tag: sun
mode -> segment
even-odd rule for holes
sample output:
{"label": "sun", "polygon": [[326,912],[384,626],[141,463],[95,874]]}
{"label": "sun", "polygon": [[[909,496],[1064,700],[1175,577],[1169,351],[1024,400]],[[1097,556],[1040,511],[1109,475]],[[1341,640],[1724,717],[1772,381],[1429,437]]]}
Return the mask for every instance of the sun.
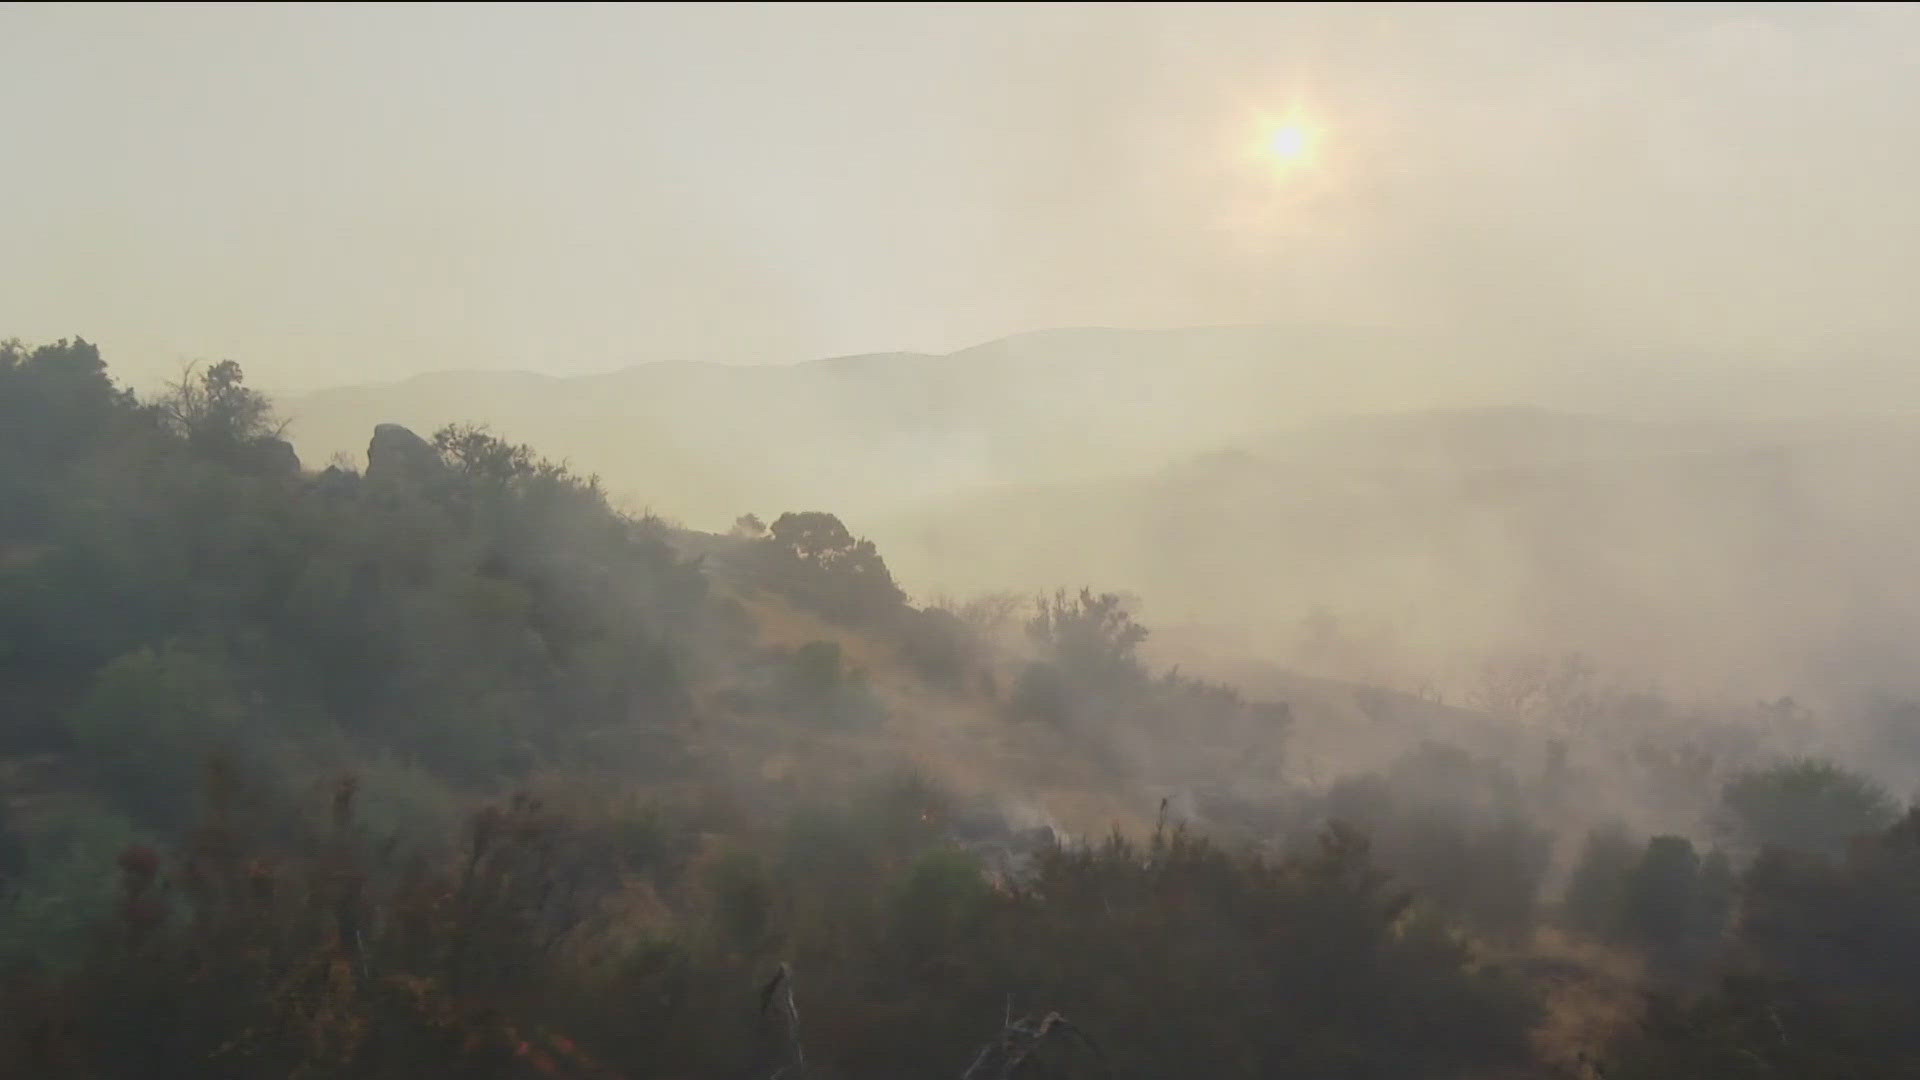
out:
{"label": "sun", "polygon": [[1299,124],[1287,124],[1278,127],[1272,132],[1269,141],[1269,149],[1273,156],[1283,161],[1293,161],[1305,158],[1310,142],[1307,131]]}
{"label": "sun", "polygon": [[1274,126],[1269,133],[1266,142],[1266,151],[1275,162],[1283,166],[1301,165],[1311,159],[1314,141],[1311,132],[1303,123],[1289,121]]}
{"label": "sun", "polygon": [[1317,227],[1314,213],[1344,190],[1352,164],[1345,124],[1333,122],[1337,114],[1314,108],[1308,101],[1267,98],[1266,107],[1252,101],[1220,119],[1221,148],[1232,160],[1218,162],[1220,210],[1216,225],[1250,251],[1267,251],[1270,244],[1284,237],[1298,237]]}

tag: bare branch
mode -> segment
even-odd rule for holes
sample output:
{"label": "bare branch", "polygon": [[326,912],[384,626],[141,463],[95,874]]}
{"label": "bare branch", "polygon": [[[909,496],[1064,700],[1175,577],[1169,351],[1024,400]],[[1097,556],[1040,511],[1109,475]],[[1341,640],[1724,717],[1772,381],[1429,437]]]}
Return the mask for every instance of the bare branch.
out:
{"label": "bare branch", "polygon": [[1069,1037],[1091,1053],[1098,1065],[1100,1076],[1111,1077],[1112,1073],[1104,1052],[1087,1034],[1055,1011],[1040,1017],[1029,1016],[1005,1022],[999,1035],[982,1047],[963,1074],[960,1080],[1012,1080],[1029,1058],[1051,1039]]}

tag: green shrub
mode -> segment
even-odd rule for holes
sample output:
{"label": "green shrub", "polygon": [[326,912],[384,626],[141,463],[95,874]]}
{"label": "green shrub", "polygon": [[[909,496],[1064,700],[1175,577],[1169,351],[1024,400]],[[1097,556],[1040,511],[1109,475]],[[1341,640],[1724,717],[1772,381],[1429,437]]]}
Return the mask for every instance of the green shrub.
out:
{"label": "green shrub", "polygon": [[1889,793],[1868,777],[1821,759],[1795,759],[1766,768],[1745,771],[1732,778],[1723,789],[1719,825],[1728,838],[1752,851],[1771,846],[1832,856],[1842,853],[1851,839],[1884,830],[1899,817],[1899,806]]}
{"label": "green shrub", "polygon": [[211,756],[234,753],[251,734],[247,729],[249,713],[242,693],[223,658],[212,650],[172,640],[157,647],[142,647],[104,666],[69,722],[74,748],[97,770],[117,803],[142,820],[176,829],[190,820],[200,770]]}
{"label": "green shrub", "polygon": [[28,844],[20,874],[0,884],[0,965],[16,960],[70,965],[81,957],[90,929],[111,911],[120,876],[114,861],[125,848],[143,839],[132,821],[123,815],[99,806],[83,806],[68,811],[43,824]]}

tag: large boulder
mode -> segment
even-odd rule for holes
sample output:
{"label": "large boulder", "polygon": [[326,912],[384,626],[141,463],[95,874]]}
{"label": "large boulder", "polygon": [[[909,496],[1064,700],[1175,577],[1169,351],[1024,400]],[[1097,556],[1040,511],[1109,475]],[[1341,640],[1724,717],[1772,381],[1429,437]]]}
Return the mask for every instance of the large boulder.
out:
{"label": "large boulder", "polygon": [[254,444],[253,454],[259,467],[268,474],[283,477],[297,477],[301,471],[301,463],[293,445],[286,440],[276,437],[263,437]]}
{"label": "large boulder", "polygon": [[444,470],[444,464],[437,450],[428,442],[404,426],[391,423],[383,423],[376,426],[368,448],[366,477],[370,480],[387,481],[405,479],[420,480],[429,478]]}

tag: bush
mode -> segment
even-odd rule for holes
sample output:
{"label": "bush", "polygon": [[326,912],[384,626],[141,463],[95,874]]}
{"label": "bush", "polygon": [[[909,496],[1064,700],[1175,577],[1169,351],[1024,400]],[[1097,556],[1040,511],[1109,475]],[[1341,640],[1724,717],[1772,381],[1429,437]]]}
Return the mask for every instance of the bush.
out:
{"label": "bush", "polygon": [[116,802],[142,820],[164,828],[179,828],[191,819],[190,793],[198,790],[198,773],[210,756],[234,753],[248,736],[248,711],[241,691],[222,657],[210,650],[177,642],[140,648],[111,662],[96,675],[91,689],[68,725],[75,748],[97,769]]}
{"label": "bush", "polygon": [[1910,1021],[1920,1010],[1920,908],[1912,900],[1920,891],[1920,813],[1911,812],[1899,824],[1852,844],[1838,860],[1777,847],[1763,853],[1746,875],[1742,916],[1736,927],[1729,971],[1715,991],[1687,1001],[1657,998],[1645,1024],[1624,1034],[1611,1049],[1605,1075],[1620,1080],[1690,1080],[1695,1077],[1829,1077],[1853,1080],[1901,1080],[1920,1074],[1920,1033]]}
{"label": "bush", "polygon": [[1006,969],[992,980],[1017,990],[1020,1002],[1053,1008],[1074,1019],[1104,1048],[1118,1076],[1215,1076],[1337,1075],[1360,1078],[1476,1076],[1526,1059],[1526,1030],[1534,1015],[1522,992],[1491,971],[1477,970],[1468,949],[1434,924],[1407,919],[1407,897],[1372,866],[1363,839],[1338,829],[1323,835],[1316,851],[1279,862],[1229,853],[1179,830],[1156,834],[1144,848],[1116,838],[1094,849],[1058,850],[1042,858],[1034,878],[1009,900],[998,946]]}
{"label": "bush", "polygon": [[1826,855],[1841,855],[1851,839],[1886,829],[1899,815],[1898,804],[1883,788],[1867,777],[1820,759],[1797,759],[1762,769],[1745,771],[1732,778],[1722,791],[1719,825],[1725,835],[1748,850],[1775,847]]}
{"label": "bush", "polygon": [[983,672],[986,649],[975,630],[956,614],[943,608],[908,610],[897,631],[901,655],[925,681],[950,690],[961,690],[976,682],[976,676]]}
{"label": "bush", "polygon": [[1618,932],[1627,884],[1642,851],[1623,827],[1612,826],[1589,831],[1565,893],[1562,912],[1565,922],[1572,928],[1599,939],[1609,940]]}
{"label": "bush", "polygon": [[1041,661],[1028,663],[1021,671],[1010,694],[1008,709],[1014,717],[1024,720],[1038,720],[1057,723],[1068,718],[1070,707],[1070,694],[1064,677],[1057,665]]}
{"label": "bush", "polygon": [[802,645],[791,657],[779,690],[778,707],[813,723],[832,725],[856,725],[874,722],[885,714],[861,673],[844,665],[840,644],[830,641],[812,641]]}
{"label": "bush", "polygon": [[0,882],[0,968],[11,962],[70,964],[80,959],[90,927],[110,912],[119,881],[114,861],[119,853],[143,838],[130,819],[116,812],[97,806],[81,806],[63,813],[41,827],[26,848],[19,872]]}
{"label": "bush", "polygon": [[1550,862],[1552,834],[1534,824],[1532,810],[1512,772],[1503,765],[1444,744],[1428,743],[1397,761],[1387,774],[1348,778],[1333,784],[1325,798],[1325,816],[1370,830],[1380,864],[1415,888],[1422,901],[1486,934],[1510,938],[1524,935],[1531,927],[1541,885]]}
{"label": "bush", "polygon": [[1027,623],[1028,636],[1071,682],[1086,686],[1116,686],[1145,679],[1146,673],[1137,656],[1138,646],[1146,639],[1149,631],[1135,622],[1122,596],[1112,593],[1096,594],[1084,587],[1074,596],[1061,589],[1054,596],[1037,598],[1035,613]]}
{"label": "bush", "polygon": [[1736,892],[1732,872],[1725,856],[1715,853],[1702,860],[1689,840],[1676,836],[1657,836],[1649,840],[1642,855],[1628,875],[1622,889],[1615,930],[1618,939],[1640,949],[1657,975],[1681,979],[1700,972],[1717,956]]}

